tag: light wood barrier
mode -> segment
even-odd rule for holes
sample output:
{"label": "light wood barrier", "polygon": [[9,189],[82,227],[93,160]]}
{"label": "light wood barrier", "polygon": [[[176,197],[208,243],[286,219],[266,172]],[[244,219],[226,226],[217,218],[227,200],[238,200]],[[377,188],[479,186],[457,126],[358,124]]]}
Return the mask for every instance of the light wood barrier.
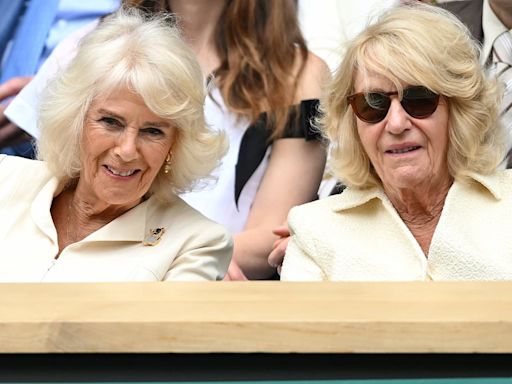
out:
{"label": "light wood barrier", "polygon": [[0,353],[107,352],[222,352],[319,353],[412,352],[485,353],[512,352],[512,282],[458,283],[295,283],[273,282],[214,282],[210,283],[126,283],[104,284],[0,284]]}

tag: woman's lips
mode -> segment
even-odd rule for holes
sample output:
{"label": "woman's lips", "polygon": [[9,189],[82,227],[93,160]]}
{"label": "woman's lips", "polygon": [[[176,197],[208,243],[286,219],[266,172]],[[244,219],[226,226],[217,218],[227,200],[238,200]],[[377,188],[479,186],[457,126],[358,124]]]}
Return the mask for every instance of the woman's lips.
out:
{"label": "woman's lips", "polygon": [[121,169],[117,168],[107,165],[103,165],[104,168],[111,174],[118,177],[128,178],[129,177],[140,171],[139,169]]}
{"label": "woman's lips", "polygon": [[396,148],[386,150],[386,153],[393,154],[402,154],[410,152],[415,151],[421,148],[422,147],[417,145],[413,145],[411,146],[407,146]]}

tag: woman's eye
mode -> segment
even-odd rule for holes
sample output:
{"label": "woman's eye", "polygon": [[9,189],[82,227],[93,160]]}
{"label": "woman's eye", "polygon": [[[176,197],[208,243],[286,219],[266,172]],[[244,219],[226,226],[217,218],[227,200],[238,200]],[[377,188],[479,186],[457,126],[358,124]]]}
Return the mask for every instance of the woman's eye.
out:
{"label": "woman's eye", "polygon": [[142,134],[146,134],[152,136],[158,136],[163,135],[163,131],[161,129],[152,127],[147,128],[141,129]]}
{"label": "woman's eye", "polygon": [[367,104],[368,103],[372,108],[377,109],[385,109],[386,107],[386,96],[384,96],[378,93],[370,93],[366,95]]}
{"label": "woman's eye", "polygon": [[117,119],[110,117],[104,117],[100,119],[100,123],[101,122],[110,127],[118,127],[122,126],[121,121],[120,123]]}

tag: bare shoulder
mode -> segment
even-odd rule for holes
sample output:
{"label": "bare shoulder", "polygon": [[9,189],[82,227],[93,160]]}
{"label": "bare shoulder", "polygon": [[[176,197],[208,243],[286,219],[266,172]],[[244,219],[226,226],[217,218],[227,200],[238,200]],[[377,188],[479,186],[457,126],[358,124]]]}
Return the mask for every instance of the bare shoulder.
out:
{"label": "bare shoulder", "polygon": [[307,59],[302,72],[298,81],[295,101],[298,102],[301,100],[320,98],[325,89],[327,84],[331,78],[331,73],[329,68],[325,61],[318,56],[311,52],[308,52]]}

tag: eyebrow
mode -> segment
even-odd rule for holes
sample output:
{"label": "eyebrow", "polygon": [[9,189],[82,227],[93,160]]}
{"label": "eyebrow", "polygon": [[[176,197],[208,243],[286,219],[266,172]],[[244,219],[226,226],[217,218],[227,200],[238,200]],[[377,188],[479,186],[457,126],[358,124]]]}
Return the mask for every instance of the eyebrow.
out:
{"label": "eyebrow", "polygon": [[[157,121],[153,122],[152,121],[148,121],[144,122],[142,126],[148,127],[146,126],[148,126],[160,128],[168,128],[172,126],[169,122],[165,121]],[[97,113],[109,115],[110,116],[116,118],[120,120],[124,123],[126,123],[126,121],[122,116],[110,111],[103,108],[97,109]]]}

